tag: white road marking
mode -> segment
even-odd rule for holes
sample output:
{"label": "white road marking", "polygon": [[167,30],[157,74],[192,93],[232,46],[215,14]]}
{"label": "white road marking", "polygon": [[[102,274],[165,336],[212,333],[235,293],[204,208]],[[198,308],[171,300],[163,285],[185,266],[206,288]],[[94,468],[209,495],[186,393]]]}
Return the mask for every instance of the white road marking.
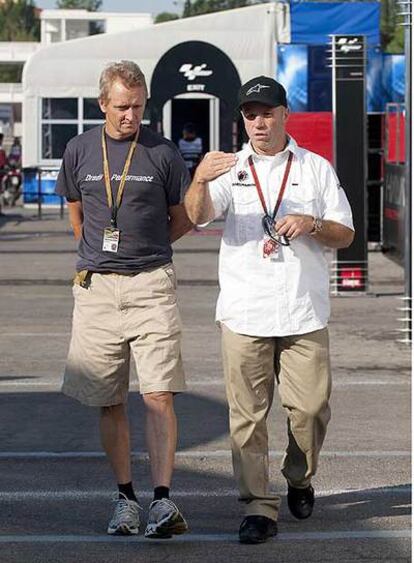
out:
{"label": "white road marking", "polygon": [[[113,495],[112,491],[104,490],[84,491],[86,490],[61,490],[57,491],[51,490],[44,491],[40,490],[22,490],[18,491],[0,491],[0,500],[3,502],[9,501],[13,502],[22,501],[78,501],[106,499],[110,501]],[[411,495],[411,487],[403,485],[380,487],[373,489],[333,489],[321,490],[316,493],[316,498],[331,497],[337,495],[363,495],[366,497],[390,495]],[[205,491],[199,489],[193,490],[174,490],[172,495],[176,498],[186,498],[190,497],[205,498],[238,497],[240,493],[235,489],[222,489],[218,488],[214,490]],[[138,498],[153,499],[153,492],[146,490],[135,491]],[[286,496],[286,490],[272,491],[275,495]]]}
{"label": "white road marking", "polygon": [[[346,380],[336,381],[333,382],[333,387],[364,386],[394,386],[399,385],[408,386],[412,384],[409,378],[405,379],[395,379],[390,376],[390,378],[380,379],[355,380],[350,378]],[[12,382],[8,381],[3,381],[0,374],[0,387],[6,387],[11,390],[23,387],[28,389],[33,388],[42,388],[50,390],[60,390],[60,380],[57,384],[55,381],[27,381],[24,376],[20,376],[16,375],[16,380]],[[187,381],[188,388],[224,386],[224,379],[211,379],[209,380],[199,380]],[[54,359],[50,360],[38,359],[31,359],[31,363],[46,363],[50,361],[50,363],[61,364],[65,363],[65,360]],[[130,385],[130,391],[138,391],[139,387],[137,383],[133,382]],[[0,358],[0,363],[9,363],[9,360],[2,361]]]}
{"label": "white road marking", "polygon": [[[170,540],[149,540],[141,536],[128,536],[120,537],[104,535],[26,535],[19,534],[11,535],[0,535],[0,544],[19,543],[120,543],[124,544],[129,543],[146,543],[149,545],[159,541],[163,544],[168,542],[177,543],[196,543],[219,542],[238,542],[236,533],[208,534],[199,534],[191,532],[185,535],[177,536]],[[272,540],[277,542],[284,541],[327,541],[334,540],[379,539],[407,539],[411,538],[411,529],[401,529],[399,530],[335,530],[328,532],[287,532],[278,534],[277,539]]]}
{"label": "white road marking", "polygon": [[[60,452],[44,451],[4,451],[0,453],[0,459],[33,459],[37,460],[58,459],[87,459],[106,458],[106,453],[99,451],[64,451]],[[353,458],[357,457],[380,458],[410,457],[412,452],[408,450],[386,451],[378,451],[374,450],[362,451],[321,451],[320,457],[349,457]],[[231,459],[231,451],[228,449],[218,450],[202,450],[176,451],[176,458],[227,458]],[[148,460],[148,453],[144,451],[132,451],[131,454],[134,459]],[[278,457],[283,456],[285,452],[281,450],[269,450],[269,457]]]}

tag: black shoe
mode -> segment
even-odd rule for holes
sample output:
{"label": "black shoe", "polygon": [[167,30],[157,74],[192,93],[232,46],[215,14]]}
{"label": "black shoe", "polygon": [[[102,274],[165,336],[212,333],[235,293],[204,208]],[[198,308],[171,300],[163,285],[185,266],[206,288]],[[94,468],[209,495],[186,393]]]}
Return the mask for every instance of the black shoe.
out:
{"label": "black shoe", "polygon": [[310,485],[306,488],[295,488],[288,485],[288,492],[287,499],[289,508],[292,515],[298,519],[305,519],[311,516],[313,509],[315,499],[314,498],[314,488]]}
{"label": "black shoe", "polygon": [[246,517],[242,522],[239,531],[239,539],[241,543],[252,544],[264,543],[271,537],[277,535],[277,523],[273,520],[267,517],[258,515],[252,515]]}

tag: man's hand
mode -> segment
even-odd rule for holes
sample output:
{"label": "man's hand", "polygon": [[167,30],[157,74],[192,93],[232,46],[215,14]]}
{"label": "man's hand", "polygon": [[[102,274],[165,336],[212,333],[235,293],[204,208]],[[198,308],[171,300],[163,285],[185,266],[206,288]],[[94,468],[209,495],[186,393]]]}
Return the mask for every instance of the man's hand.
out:
{"label": "man's hand", "polygon": [[[311,237],[320,244],[330,248],[345,248],[350,246],[354,238],[354,231],[344,225],[331,220],[323,220],[321,230],[311,235]],[[312,215],[299,215],[294,214],[288,215],[276,221],[275,228],[279,235],[285,235],[290,241],[302,235],[308,235],[312,232],[314,225],[314,221]]]}
{"label": "man's hand", "polygon": [[213,151],[206,154],[196,169],[194,180],[197,183],[206,183],[215,179],[227,172],[237,163],[237,157],[231,153],[225,153],[221,151]]}
{"label": "man's hand", "polygon": [[276,221],[275,225],[276,231],[279,235],[285,235],[290,241],[302,235],[308,234],[312,231],[313,227],[313,217],[309,215],[302,215],[290,214],[292,215],[287,215]]}
{"label": "man's hand", "polygon": [[206,154],[197,168],[191,184],[185,196],[184,202],[187,213],[191,221],[195,224],[207,223],[214,218],[214,207],[207,187],[209,182],[217,178],[230,170],[237,163],[237,157],[231,153],[226,153],[219,151],[214,151]]}

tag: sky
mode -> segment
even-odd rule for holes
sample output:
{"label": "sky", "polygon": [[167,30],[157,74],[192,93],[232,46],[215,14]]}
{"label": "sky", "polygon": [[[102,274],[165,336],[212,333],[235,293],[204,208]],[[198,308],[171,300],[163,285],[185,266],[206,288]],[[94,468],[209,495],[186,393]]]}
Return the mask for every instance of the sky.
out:
{"label": "sky", "polygon": [[[103,0],[101,11],[110,12],[142,12],[151,13],[154,15],[164,11],[173,12],[181,14],[184,1],[180,0],[175,1],[173,0]],[[34,0],[34,3],[37,7],[45,9],[52,9],[56,8],[56,0]]]}

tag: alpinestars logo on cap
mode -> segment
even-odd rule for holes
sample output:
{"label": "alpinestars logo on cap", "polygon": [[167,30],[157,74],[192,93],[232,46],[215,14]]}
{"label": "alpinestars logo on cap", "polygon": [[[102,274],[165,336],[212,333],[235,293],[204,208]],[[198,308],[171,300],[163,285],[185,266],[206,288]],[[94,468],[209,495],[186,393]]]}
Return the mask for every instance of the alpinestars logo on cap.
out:
{"label": "alpinestars logo on cap", "polygon": [[246,96],[247,96],[253,93],[260,93],[260,90],[271,87],[268,85],[256,84],[256,85],[252,87],[246,92]]}

